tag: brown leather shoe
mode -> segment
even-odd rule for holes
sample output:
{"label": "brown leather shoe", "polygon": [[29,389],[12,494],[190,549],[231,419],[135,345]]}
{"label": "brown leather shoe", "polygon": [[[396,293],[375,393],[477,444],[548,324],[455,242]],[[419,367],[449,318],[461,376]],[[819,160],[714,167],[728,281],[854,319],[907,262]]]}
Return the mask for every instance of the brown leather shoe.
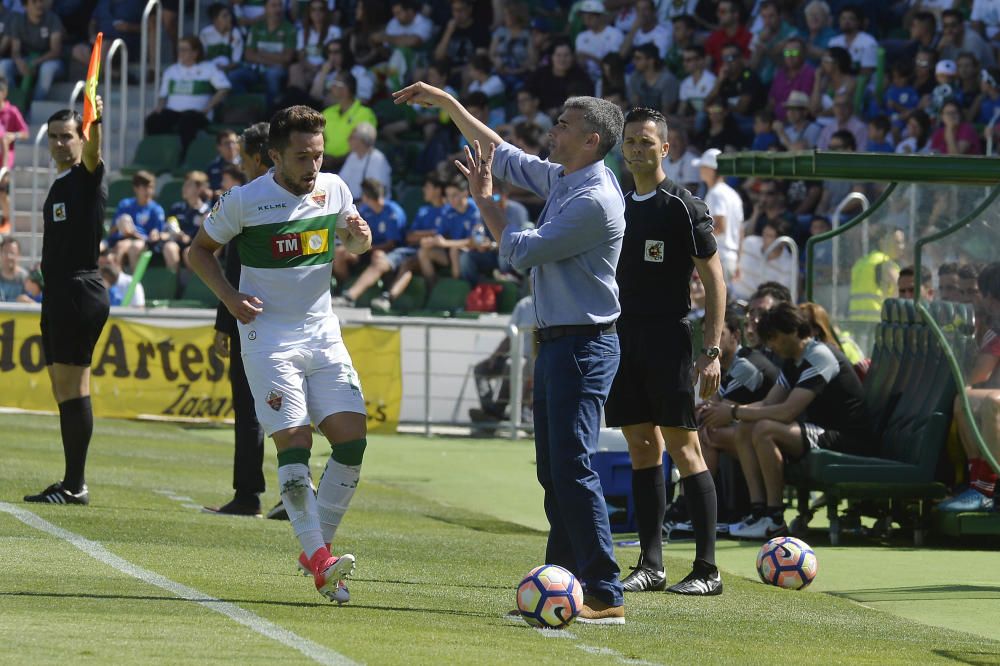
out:
{"label": "brown leather shoe", "polygon": [[588,624],[618,625],[625,624],[624,609],[624,605],[613,606],[595,597],[589,596],[585,596],[583,605],[576,620],[581,623]]}

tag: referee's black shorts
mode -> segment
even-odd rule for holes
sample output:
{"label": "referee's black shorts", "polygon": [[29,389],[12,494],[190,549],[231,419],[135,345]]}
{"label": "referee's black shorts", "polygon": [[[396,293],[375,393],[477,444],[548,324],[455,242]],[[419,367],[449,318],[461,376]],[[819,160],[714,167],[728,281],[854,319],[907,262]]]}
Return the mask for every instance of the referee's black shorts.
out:
{"label": "referee's black shorts", "polygon": [[110,308],[108,291],[103,281],[96,272],[90,271],[45,282],[40,325],[46,366],[55,363],[79,366],[90,366],[94,349],[108,317]]}
{"label": "referee's black shorts", "polygon": [[659,426],[697,430],[691,373],[693,365],[690,323],[686,320],[648,321],[623,320],[618,319],[617,326],[621,350],[620,365],[613,382],[605,408],[606,425],[617,427],[649,422]]}

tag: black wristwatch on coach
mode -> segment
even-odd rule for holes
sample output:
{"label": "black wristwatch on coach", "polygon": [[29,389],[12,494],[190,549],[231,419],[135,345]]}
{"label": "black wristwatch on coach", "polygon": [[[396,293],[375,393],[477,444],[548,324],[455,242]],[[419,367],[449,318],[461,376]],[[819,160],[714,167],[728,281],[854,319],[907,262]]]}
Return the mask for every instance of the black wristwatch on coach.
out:
{"label": "black wristwatch on coach", "polygon": [[702,348],[702,353],[706,355],[709,359],[714,360],[718,358],[721,352],[719,345],[707,348]]}

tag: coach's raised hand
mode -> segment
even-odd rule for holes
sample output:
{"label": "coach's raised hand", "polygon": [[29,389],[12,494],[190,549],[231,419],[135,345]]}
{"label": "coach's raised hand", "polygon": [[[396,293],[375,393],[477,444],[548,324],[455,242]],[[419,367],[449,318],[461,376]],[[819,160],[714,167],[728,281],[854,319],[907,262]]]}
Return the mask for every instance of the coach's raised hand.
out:
{"label": "coach's raised hand", "polygon": [[480,145],[485,147],[492,143],[498,146],[504,141],[498,134],[476,118],[451,95],[445,91],[423,82],[417,82],[393,93],[394,103],[399,104],[417,104],[427,107],[437,107],[442,109],[449,117],[463,135],[469,144],[479,141]]}
{"label": "coach's raised hand", "polygon": [[446,91],[423,82],[418,81],[402,89],[392,93],[395,104],[417,104],[427,107],[440,107],[452,98]]}

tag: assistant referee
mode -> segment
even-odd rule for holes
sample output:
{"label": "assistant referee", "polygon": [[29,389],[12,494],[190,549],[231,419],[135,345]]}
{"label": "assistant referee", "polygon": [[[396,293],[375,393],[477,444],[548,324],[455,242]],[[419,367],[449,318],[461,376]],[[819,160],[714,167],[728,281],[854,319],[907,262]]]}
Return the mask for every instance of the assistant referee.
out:
{"label": "assistant referee", "polygon": [[101,121],[103,102],[98,95],[95,106],[96,119],[90,128],[90,140],[84,140],[81,115],[69,109],[58,111],[49,118],[47,132],[50,155],[59,170],[45,200],[43,212],[44,228],[41,269],[45,279],[40,324],[44,356],[59,411],[65,466],[64,478],[37,494],[23,497],[26,502],[87,505],[90,501],[85,479],[86,458],[93,430],[93,414],[90,396],[90,369],[92,354],[109,314],[108,292],[97,270],[107,196],[104,180],[105,167],[101,155]]}
{"label": "assistant referee", "polygon": [[[667,122],[659,111],[635,107],[624,118],[623,155],[637,189],[625,196],[626,229],[616,275],[622,311],[618,323],[622,358],[604,411],[608,426],[621,426],[628,444],[632,467],[633,492],[641,552],[638,564],[622,583],[626,592],[661,590],[667,586],[662,557],[662,529],[666,500],[662,456],[665,448],[678,468],[695,535],[696,555],[692,572],[667,591],[691,595],[716,595],[722,593],[722,581],[715,563],[716,491],[699,446],[694,400],[694,381],[700,381],[702,399],[713,395],[720,384],[719,346],[726,296],[723,274],[710,215],[704,202],[667,178],[661,165],[669,150]],[[690,309],[690,277],[696,267],[706,291],[705,349],[693,360],[690,324],[685,318]]]}

